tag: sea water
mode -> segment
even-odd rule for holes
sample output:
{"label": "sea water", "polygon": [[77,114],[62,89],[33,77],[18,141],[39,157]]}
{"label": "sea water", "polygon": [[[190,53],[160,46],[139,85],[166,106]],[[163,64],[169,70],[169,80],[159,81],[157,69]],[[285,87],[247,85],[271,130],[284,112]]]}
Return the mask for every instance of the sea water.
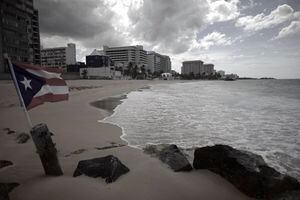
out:
{"label": "sea water", "polygon": [[217,144],[227,144],[239,149],[246,150],[262,155],[268,164],[280,171],[300,179],[300,80],[239,80],[237,81],[201,81],[177,83],[170,83],[154,85],[149,89],[129,93],[124,102],[115,109],[115,113],[103,121],[116,124],[124,129],[122,138],[128,142],[130,146],[141,148],[148,144],[172,143],[186,149]]}

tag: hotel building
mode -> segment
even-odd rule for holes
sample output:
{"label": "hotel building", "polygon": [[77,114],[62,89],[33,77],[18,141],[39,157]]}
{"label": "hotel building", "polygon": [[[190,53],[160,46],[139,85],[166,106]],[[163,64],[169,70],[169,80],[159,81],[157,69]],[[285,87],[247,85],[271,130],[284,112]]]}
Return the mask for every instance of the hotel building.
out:
{"label": "hotel building", "polygon": [[136,45],[138,46],[129,46],[113,47],[103,46],[103,54],[110,57],[117,67],[119,65],[125,66],[128,66],[130,62],[131,63],[140,66],[144,65],[145,67],[147,64],[147,54],[146,52],[141,45]]}
{"label": "hotel building", "polygon": [[39,22],[39,17],[38,10],[34,8],[33,0],[1,0],[0,3],[0,73],[7,72],[9,71],[4,61],[3,54],[7,53],[11,60],[24,63],[40,64],[40,45]]}
{"label": "hotel building", "polygon": [[170,73],[171,71],[171,64],[170,57],[168,56],[159,54],[153,51],[149,51],[148,53],[147,51],[147,65],[146,69],[151,71],[152,73],[157,72]]}
{"label": "hotel building", "polygon": [[186,75],[190,75],[192,72],[195,75],[199,74],[200,75],[209,75],[214,73],[214,65],[212,64],[204,64],[204,62],[200,60],[195,60],[193,61],[185,61],[182,63],[181,74]]}
{"label": "hotel building", "polygon": [[75,65],[76,63],[76,48],[75,44],[71,43],[70,43],[66,45],[68,46],[67,47],[63,47],[47,48],[41,50],[41,62],[42,66],[53,67],[59,68],[63,68],[63,69],[67,67],[67,65]]}

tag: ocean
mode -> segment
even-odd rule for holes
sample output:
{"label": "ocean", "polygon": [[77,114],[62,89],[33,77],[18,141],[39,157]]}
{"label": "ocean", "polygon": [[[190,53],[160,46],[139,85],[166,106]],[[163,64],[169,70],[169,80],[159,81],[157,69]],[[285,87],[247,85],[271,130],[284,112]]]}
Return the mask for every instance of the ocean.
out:
{"label": "ocean", "polygon": [[199,147],[217,144],[227,144],[239,149],[251,151],[262,156],[269,165],[282,172],[295,177],[300,180],[300,80],[240,80],[236,81],[200,81],[165,84],[155,84],[149,89],[129,93],[123,103],[116,108],[114,114],[102,120],[120,126],[123,130],[122,139],[126,140],[130,146],[141,148],[148,144],[172,143],[187,150],[192,157],[194,147]]}

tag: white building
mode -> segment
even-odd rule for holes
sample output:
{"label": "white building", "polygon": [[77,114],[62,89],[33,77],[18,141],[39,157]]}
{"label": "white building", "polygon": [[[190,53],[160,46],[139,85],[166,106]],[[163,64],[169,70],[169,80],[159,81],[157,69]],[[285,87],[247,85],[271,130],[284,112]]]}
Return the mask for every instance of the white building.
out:
{"label": "white building", "polygon": [[67,47],[63,47],[47,48],[41,50],[41,64],[42,66],[53,67],[62,68],[66,68],[67,65],[75,65],[76,63],[76,48],[75,44],[71,43],[70,43],[66,45],[68,46]]}
{"label": "white building", "polygon": [[195,75],[209,75],[214,74],[214,65],[212,64],[204,64],[204,62],[200,60],[195,60],[193,61],[185,61],[182,63],[181,74],[186,75],[190,75],[192,72]]}
{"label": "white building", "polygon": [[153,51],[149,51],[148,53],[147,51],[147,65],[146,69],[151,71],[152,73],[157,72],[162,72],[167,73],[171,72],[171,64],[170,57],[168,56],[159,54]]}
{"label": "white building", "polygon": [[121,79],[122,76],[120,71],[114,71],[116,70],[112,67],[99,67],[97,68],[81,68],[80,71],[80,76],[81,78],[94,79],[102,79],[106,78],[113,79]]}
{"label": "white building", "polygon": [[122,66],[126,67],[131,63],[138,66],[147,66],[147,54],[146,52],[141,45],[136,45],[138,46],[129,46],[113,47],[103,46],[103,54],[110,57],[114,62],[116,66]]}
{"label": "white building", "polygon": [[223,78],[225,77],[225,72],[226,71],[221,70],[217,71],[218,75],[219,73],[222,79]]}
{"label": "white building", "polygon": [[201,70],[199,69],[203,68],[203,64],[204,62],[200,60],[196,60],[194,61],[185,61],[182,63],[181,74],[188,75],[192,74],[191,73],[195,74],[199,74]]}

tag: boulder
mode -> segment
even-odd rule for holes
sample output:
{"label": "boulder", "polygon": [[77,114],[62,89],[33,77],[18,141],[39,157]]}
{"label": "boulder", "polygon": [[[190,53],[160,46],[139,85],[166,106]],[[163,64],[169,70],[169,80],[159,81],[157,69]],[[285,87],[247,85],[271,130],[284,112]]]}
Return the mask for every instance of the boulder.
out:
{"label": "boulder", "polygon": [[17,183],[0,183],[0,200],[9,200],[9,193],[16,187],[20,185]]}
{"label": "boulder", "polygon": [[161,145],[149,145],[144,148],[144,152],[151,155],[158,157],[161,161],[167,164],[172,170],[176,172],[183,171],[190,171],[193,169],[191,165],[187,159],[177,146],[173,144],[169,145],[170,144],[163,144]]}
{"label": "boulder", "polygon": [[300,191],[291,191],[281,194],[272,200],[299,200],[300,198]]}
{"label": "boulder", "polygon": [[109,155],[109,156],[91,159],[89,160],[83,160],[79,162],[77,167],[72,177],[76,177],[81,175],[84,174],[90,177],[96,178],[100,176],[100,177],[105,178],[106,183],[110,183],[116,181],[120,176],[129,172],[129,169],[123,164],[121,162],[118,158],[111,155]]}
{"label": "boulder", "polygon": [[226,145],[216,145],[199,148],[197,148],[194,153],[194,158],[193,165],[195,169],[207,169],[222,176],[247,195],[259,199],[273,199],[282,194],[289,191],[295,191],[300,190],[300,183],[295,179],[289,176],[284,175],[267,165],[261,156],[245,151],[238,150]]}
{"label": "boulder", "polygon": [[25,133],[21,133],[17,136],[16,141],[17,139],[17,143],[22,144],[27,142],[30,138],[29,134]]}
{"label": "boulder", "polygon": [[0,160],[0,169],[8,166],[12,165],[14,164],[10,161],[4,160]]}

